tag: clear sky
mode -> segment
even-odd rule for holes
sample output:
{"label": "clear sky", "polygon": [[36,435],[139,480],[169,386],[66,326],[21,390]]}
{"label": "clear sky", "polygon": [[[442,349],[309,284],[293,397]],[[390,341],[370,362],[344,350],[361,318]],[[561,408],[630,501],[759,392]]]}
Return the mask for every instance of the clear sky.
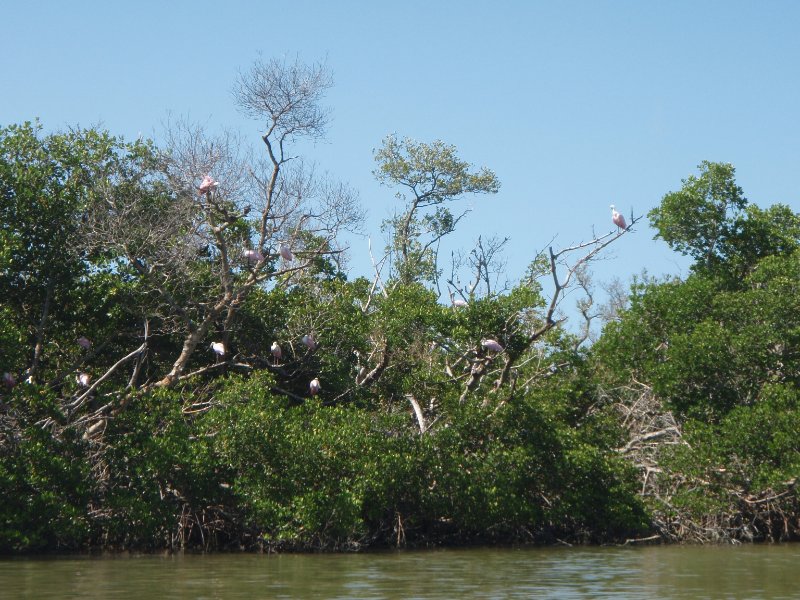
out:
{"label": "clear sky", "polygon": [[[479,234],[511,237],[506,258],[509,280],[518,279],[536,252],[555,237],[555,247],[571,244],[611,230],[609,203],[626,213],[645,214],[705,160],[732,162],[748,200],[764,207],[780,201],[800,212],[800,1],[475,1],[199,1],[72,2],[31,0],[2,4],[0,125],[39,118],[46,130],[101,124],[115,134],[157,136],[168,112],[217,126],[235,128],[258,143],[259,126],[236,112],[230,91],[238,70],[247,69],[258,56],[327,62],[336,83],[325,99],[334,114],[328,137],[306,153],[318,166],[358,189],[368,217],[366,229],[381,246],[380,222],[393,212],[393,191],[374,182],[372,152],[389,132],[427,142],[438,138],[456,146],[462,159],[494,170],[503,184],[499,195],[466,199],[472,210],[444,249],[469,248]],[[643,221],[633,235],[625,236],[594,269],[598,282],[647,270],[652,274],[686,274],[687,261],[667,248]],[[370,274],[365,238],[351,240],[352,275]]]}

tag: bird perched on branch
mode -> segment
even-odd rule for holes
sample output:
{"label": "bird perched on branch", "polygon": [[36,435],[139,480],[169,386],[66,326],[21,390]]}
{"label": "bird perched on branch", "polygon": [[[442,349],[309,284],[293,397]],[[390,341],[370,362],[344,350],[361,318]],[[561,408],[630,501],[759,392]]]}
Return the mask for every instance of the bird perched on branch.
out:
{"label": "bird perched on branch", "polygon": [[91,347],[92,343],[89,339],[83,336],[80,336],[76,341],[78,345],[87,350]]}
{"label": "bird perched on branch", "polygon": [[276,363],[280,360],[282,356],[282,352],[281,348],[276,340],[272,344],[270,349],[275,363]]}
{"label": "bird perched on branch", "polygon": [[309,391],[312,396],[317,395],[321,390],[321,386],[320,382],[318,378],[314,378],[309,384]]}
{"label": "bird perched on branch", "polygon": [[225,355],[226,351],[224,344],[221,342],[212,342],[210,346],[211,348],[217,356],[222,357]]}
{"label": "bird perched on branch", "polygon": [[504,351],[503,346],[493,339],[484,339],[481,341],[481,345],[489,350],[500,353]]}
{"label": "bird perched on branch", "polygon": [[611,204],[610,207],[612,211],[612,222],[619,228],[623,229],[627,229],[627,225],[624,216],[615,209],[615,205]]}
{"label": "bird perched on branch", "polygon": [[219,186],[219,182],[215,180],[208,174],[204,176],[204,177],[198,189],[200,195],[206,194],[213,189]]}
{"label": "bird perched on branch", "polygon": [[283,258],[287,261],[293,261],[293,256],[292,252],[290,248],[287,244],[283,243],[280,246],[280,253]]}
{"label": "bird perched on branch", "polygon": [[252,265],[264,260],[264,256],[260,251],[251,249],[246,249],[243,256],[247,259],[248,263]]}
{"label": "bird perched on branch", "polygon": [[455,308],[460,308],[465,307],[469,304],[467,301],[461,298],[455,298],[455,294],[451,290],[450,295],[452,306]]}
{"label": "bird perched on branch", "polygon": [[317,345],[315,338],[311,334],[307,334],[302,337],[302,341],[305,346],[311,351],[315,350]]}

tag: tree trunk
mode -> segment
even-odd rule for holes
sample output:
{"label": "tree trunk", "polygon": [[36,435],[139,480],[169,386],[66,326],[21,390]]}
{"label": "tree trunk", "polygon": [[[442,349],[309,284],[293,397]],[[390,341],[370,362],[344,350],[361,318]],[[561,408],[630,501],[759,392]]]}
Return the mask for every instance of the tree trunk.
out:
{"label": "tree trunk", "polygon": [[155,387],[172,387],[178,380],[185,370],[191,356],[198,345],[204,338],[207,333],[210,326],[216,318],[216,310],[212,319],[212,315],[207,316],[199,327],[193,331],[185,338],[182,350],[179,356],[174,363],[170,372],[163,378],[155,384]]}

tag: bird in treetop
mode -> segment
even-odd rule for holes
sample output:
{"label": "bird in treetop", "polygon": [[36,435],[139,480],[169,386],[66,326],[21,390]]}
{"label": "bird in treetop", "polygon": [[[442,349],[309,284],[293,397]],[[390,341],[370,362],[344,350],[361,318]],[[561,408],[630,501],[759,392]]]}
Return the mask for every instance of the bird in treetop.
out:
{"label": "bird in treetop", "polygon": [[273,357],[276,363],[282,356],[282,352],[281,348],[276,340],[272,344],[270,349]]}
{"label": "bird in treetop", "polygon": [[320,382],[318,378],[314,378],[309,384],[309,391],[312,396],[316,395],[320,392],[321,388]]}
{"label": "bird in treetop", "polygon": [[221,342],[212,342],[210,346],[214,353],[221,357],[225,355],[226,351],[224,344]]}
{"label": "bird in treetop", "polygon": [[79,386],[88,388],[90,384],[91,378],[90,374],[83,372],[79,372],[76,376],[76,381]]}
{"label": "bird in treetop", "polygon": [[496,340],[489,338],[481,340],[481,345],[489,350],[496,352],[503,352],[504,350],[503,346],[499,344]]}
{"label": "bird in treetop", "polygon": [[198,189],[200,195],[206,194],[211,190],[219,186],[219,182],[215,181],[211,176],[207,174],[204,177]]}
{"label": "bird in treetop", "polygon": [[311,351],[315,350],[317,344],[315,339],[312,334],[307,334],[302,337],[302,341],[305,346]]}
{"label": "bird in treetop", "polygon": [[610,207],[612,211],[612,222],[619,228],[623,229],[627,229],[627,225],[624,216],[615,209],[615,205],[611,204]]}
{"label": "bird in treetop", "polygon": [[84,349],[88,350],[91,346],[92,345],[91,341],[87,338],[83,336],[80,336],[76,341],[78,345]]}
{"label": "bird in treetop", "polygon": [[293,256],[292,252],[290,248],[286,243],[282,243],[279,250],[282,257],[287,261],[293,261]]}
{"label": "bird in treetop", "polygon": [[468,305],[467,301],[461,298],[455,298],[455,294],[452,290],[450,293],[451,302],[453,307],[458,308],[464,307]]}
{"label": "bird in treetop", "polygon": [[244,256],[250,264],[255,264],[263,260],[264,258],[263,254],[259,250],[248,249],[244,251]]}

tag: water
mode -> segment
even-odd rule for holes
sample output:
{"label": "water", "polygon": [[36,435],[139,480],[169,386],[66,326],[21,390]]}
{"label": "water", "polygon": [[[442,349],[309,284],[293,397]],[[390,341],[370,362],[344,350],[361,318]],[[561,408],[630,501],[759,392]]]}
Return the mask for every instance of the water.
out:
{"label": "water", "polygon": [[339,598],[431,599],[436,598],[629,598],[712,599],[800,598],[800,545],[773,546],[695,547],[482,549],[328,555],[206,555],[34,558],[0,560],[0,599],[96,598],[119,599],[174,598],[178,599]]}

